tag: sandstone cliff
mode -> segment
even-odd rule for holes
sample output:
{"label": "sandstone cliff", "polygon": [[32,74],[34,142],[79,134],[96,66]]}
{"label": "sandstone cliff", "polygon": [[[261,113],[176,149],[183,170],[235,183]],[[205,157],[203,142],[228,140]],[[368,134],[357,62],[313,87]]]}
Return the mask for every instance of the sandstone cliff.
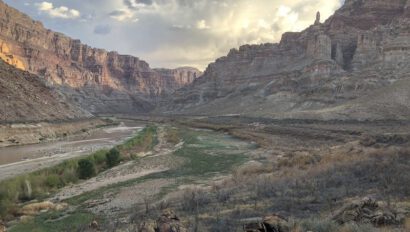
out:
{"label": "sandstone cliff", "polygon": [[[145,111],[152,108],[157,97],[165,93],[169,93],[183,86],[192,82],[194,78],[201,75],[200,70],[192,69],[184,75],[161,75],[165,72],[152,70],[147,63],[139,58],[127,55],[121,55],[116,52],[109,52],[102,49],[91,48],[77,40],[72,39],[62,34],[47,30],[43,25],[0,1],[0,58],[19,69],[26,70],[43,78],[49,83],[61,89],[72,100],[77,100],[79,105],[92,112],[132,112]],[[181,73],[180,69],[168,71]]]}
{"label": "sandstone cliff", "polygon": [[0,124],[11,122],[44,121],[53,121],[91,117],[91,115],[77,107],[73,106],[67,102],[64,96],[45,85],[45,83],[36,76],[24,71],[17,69],[12,66],[0,61],[0,100]]}
{"label": "sandstone cliff", "polygon": [[[378,0],[349,0],[324,23],[320,23],[320,13],[313,25],[301,32],[285,33],[278,44],[245,45],[237,49],[232,49],[226,57],[219,58],[206,69],[203,76],[194,81],[194,83],[177,91],[171,101],[163,105],[160,109],[173,113],[179,112],[201,114],[245,114],[281,117],[303,116],[307,112],[318,117],[324,109],[350,105],[356,99],[360,99],[386,88],[398,80],[410,78],[410,30],[409,1],[403,0],[382,1]],[[339,117],[342,111],[328,117]],[[362,105],[368,102],[356,100]]]}

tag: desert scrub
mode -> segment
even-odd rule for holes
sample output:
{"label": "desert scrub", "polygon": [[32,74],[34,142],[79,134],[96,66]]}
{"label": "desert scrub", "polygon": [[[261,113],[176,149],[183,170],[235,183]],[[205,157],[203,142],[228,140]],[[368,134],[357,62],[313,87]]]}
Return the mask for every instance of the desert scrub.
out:
{"label": "desert scrub", "polygon": [[181,136],[178,129],[177,128],[173,128],[167,127],[165,130],[165,136],[166,142],[174,145],[178,144],[181,140]]}
{"label": "desert scrub", "polygon": [[107,153],[106,154],[106,163],[109,168],[113,167],[119,164],[121,160],[120,157],[120,153],[118,149],[117,148],[113,148]]}
{"label": "desert scrub", "polygon": [[80,179],[88,179],[96,175],[96,170],[94,162],[89,159],[82,159],[78,161],[78,174]]}
{"label": "desert scrub", "polygon": [[153,149],[155,145],[159,144],[158,143],[157,134],[157,127],[153,125],[151,125],[146,127],[135,136],[132,138],[126,141],[124,144],[117,146],[117,148],[125,158],[129,159],[129,158],[133,157],[134,154],[141,152],[145,152]]}
{"label": "desert scrub", "polygon": [[48,212],[35,217],[31,220],[24,223],[21,223],[15,226],[10,228],[9,232],[19,232],[23,231],[38,232],[51,232],[58,231],[65,232],[78,231],[82,231],[88,227],[89,223],[93,220],[95,216],[87,212],[76,212],[72,214],[62,215],[58,212]]}
{"label": "desert scrub", "polygon": [[130,151],[139,150],[144,151],[153,148],[157,142],[156,137],[156,132],[157,128],[154,126],[149,126],[145,128],[134,137],[124,143],[109,151],[105,150],[100,150],[90,155],[78,158],[67,160],[55,166],[37,171],[32,173],[20,176],[0,182],[0,218],[7,220],[12,218],[18,214],[18,204],[26,202],[35,199],[43,199],[59,189],[69,184],[76,183],[81,179],[88,179],[114,166],[118,165],[121,160],[130,160],[126,154]]}

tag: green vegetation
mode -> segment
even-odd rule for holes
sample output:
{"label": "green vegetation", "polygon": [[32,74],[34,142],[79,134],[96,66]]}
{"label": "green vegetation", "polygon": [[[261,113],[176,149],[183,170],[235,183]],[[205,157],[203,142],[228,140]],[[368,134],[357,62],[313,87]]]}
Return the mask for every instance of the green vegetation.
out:
{"label": "green vegetation", "polygon": [[157,127],[152,125],[146,127],[139,133],[134,137],[128,140],[123,144],[117,147],[120,152],[124,152],[128,153],[137,152],[147,151],[153,149],[156,144],[158,144],[157,135]]}
{"label": "green vegetation", "polygon": [[88,179],[96,175],[96,171],[95,164],[89,159],[82,159],[78,161],[78,174],[79,178],[84,180],[87,179]]}
{"label": "green vegetation", "polygon": [[166,132],[165,136],[166,142],[174,145],[179,144],[177,143],[181,142],[181,136],[178,129],[176,128],[168,128],[170,127],[166,128]]}
{"label": "green vegetation", "polygon": [[44,213],[25,223],[21,223],[11,228],[10,227],[10,232],[19,232],[23,231],[40,232],[52,232],[59,231],[63,232],[80,231],[83,229],[88,228],[89,223],[94,219],[94,215],[86,212],[77,212],[73,214],[65,215],[58,212],[51,212],[47,213]]}
{"label": "green vegetation", "polygon": [[148,126],[134,137],[123,144],[109,151],[105,150],[101,150],[85,157],[67,160],[55,166],[3,181],[0,184],[0,218],[6,221],[13,219],[19,212],[18,204],[26,202],[35,199],[40,200],[46,198],[52,193],[65,186],[72,183],[77,183],[79,180],[91,178],[99,173],[119,164],[121,159],[127,160],[130,156],[128,155],[134,150],[144,151],[147,149],[151,149],[155,146],[156,140],[156,126]]}
{"label": "green vegetation", "polygon": [[[122,187],[129,186],[151,180],[166,178],[171,178],[176,180],[175,184],[166,187],[159,193],[157,197],[163,197],[165,192],[169,192],[169,189],[175,189],[180,185],[194,183],[199,180],[200,181],[210,178],[218,174],[231,172],[236,167],[243,163],[247,160],[247,156],[241,152],[231,155],[233,148],[225,143],[230,139],[220,137],[220,135],[213,132],[201,131],[196,131],[188,129],[177,129],[175,134],[178,134],[178,141],[183,140],[184,144],[180,149],[174,152],[171,156],[180,157],[184,159],[184,163],[180,166],[163,172],[155,173],[138,178],[115,184],[93,191],[85,193],[70,199],[67,202],[73,205],[78,205],[88,200],[97,198],[105,193]],[[253,145],[247,145],[247,149]]]}
{"label": "green vegetation", "polygon": [[120,153],[118,149],[116,148],[112,148],[106,155],[106,163],[109,168],[113,167],[119,164],[121,160],[120,159]]}

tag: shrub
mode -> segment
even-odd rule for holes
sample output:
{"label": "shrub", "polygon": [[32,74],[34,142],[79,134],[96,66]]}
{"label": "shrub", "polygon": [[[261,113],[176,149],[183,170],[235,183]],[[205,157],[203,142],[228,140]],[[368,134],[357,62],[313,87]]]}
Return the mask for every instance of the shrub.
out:
{"label": "shrub", "polygon": [[177,129],[171,128],[167,128],[166,134],[165,136],[167,143],[169,143],[174,145],[178,144],[181,141],[180,136]]}
{"label": "shrub", "polygon": [[153,149],[154,146],[158,143],[157,136],[157,130],[156,126],[147,126],[134,137],[128,140],[123,144],[118,146],[118,149],[122,151],[126,151],[131,149],[135,152],[147,151]]}
{"label": "shrub", "polygon": [[78,161],[78,174],[80,179],[88,179],[96,175],[96,173],[95,164],[89,159],[82,159]]}
{"label": "shrub", "polygon": [[101,165],[106,163],[106,160],[107,150],[101,150],[97,151],[92,155],[96,165]]}
{"label": "shrub", "polygon": [[338,227],[338,225],[334,222],[329,220],[325,220],[314,218],[316,219],[309,219],[302,221],[302,228],[304,228],[304,231],[308,231],[323,232],[337,231]]}
{"label": "shrub", "polygon": [[120,153],[118,149],[114,148],[107,153],[106,154],[106,162],[108,167],[113,167],[119,164],[120,162]]}
{"label": "shrub", "polygon": [[60,186],[60,179],[57,175],[53,174],[55,175],[51,175],[47,176],[46,181],[47,186],[53,188],[61,187]]}
{"label": "shrub", "polygon": [[71,168],[64,170],[64,171],[61,178],[64,185],[66,185],[70,183],[76,183],[78,181],[78,177],[76,172],[75,169]]}
{"label": "shrub", "polygon": [[358,224],[352,223],[354,224],[347,224],[342,227],[337,231],[340,232],[374,232],[379,231],[371,225],[369,224]]}

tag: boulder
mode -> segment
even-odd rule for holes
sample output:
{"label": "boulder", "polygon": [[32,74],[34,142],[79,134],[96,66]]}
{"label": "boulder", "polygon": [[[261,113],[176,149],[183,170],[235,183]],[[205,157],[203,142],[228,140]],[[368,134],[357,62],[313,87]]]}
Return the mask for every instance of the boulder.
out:
{"label": "boulder", "polygon": [[139,225],[138,230],[138,232],[156,232],[157,230],[157,226],[155,221],[153,220],[147,220],[143,222]]}
{"label": "boulder", "polygon": [[160,232],[187,232],[187,231],[183,226],[173,210],[167,209],[163,211],[161,216],[160,217],[157,221],[157,231]]}
{"label": "boulder", "polygon": [[170,209],[164,209],[160,217],[155,221],[151,220],[145,220],[139,225],[138,230],[140,232],[187,232],[187,230],[182,224],[179,219],[176,215],[174,211]]}
{"label": "boulder", "polygon": [[340,224],[343,224],[352,222],[365,223],[370,223],[375,226],[396,225],[401,223],[401,220],[396,212],[388,207],[384,204],[376,201],[370,198],[364,198],[363,200],[350,203],[341,208],[331,219]]}
{"label": "boulder", "polygon": [[6,232],[7,231],[6,227],[2,221],[0,221],[0,232]]}
{"label": "boulder", "polygon": [[45,201],[45,202],[34,203],[26,205],[21,209],[20,213],[23,215],[36,215],[41,212],[45,212],[51,210],[61,211],[66,209],[67,207],[68,209],[68,205],[67,203],[55,204],[49,201]]}
{"label": "boulder", "polygon": [[94,220],[90,223],[89,227],[93,230],[99,230],[99,225],[97,221],[95,220]]}
{"label": "boulder", "polygon": [[288,232],[287,228],[286,223],[287,225],[287,220],[283,217],[277,214],[273,214],[263,218],[262,222],[252,222],[245,224],[243,228],[245,232]]}

